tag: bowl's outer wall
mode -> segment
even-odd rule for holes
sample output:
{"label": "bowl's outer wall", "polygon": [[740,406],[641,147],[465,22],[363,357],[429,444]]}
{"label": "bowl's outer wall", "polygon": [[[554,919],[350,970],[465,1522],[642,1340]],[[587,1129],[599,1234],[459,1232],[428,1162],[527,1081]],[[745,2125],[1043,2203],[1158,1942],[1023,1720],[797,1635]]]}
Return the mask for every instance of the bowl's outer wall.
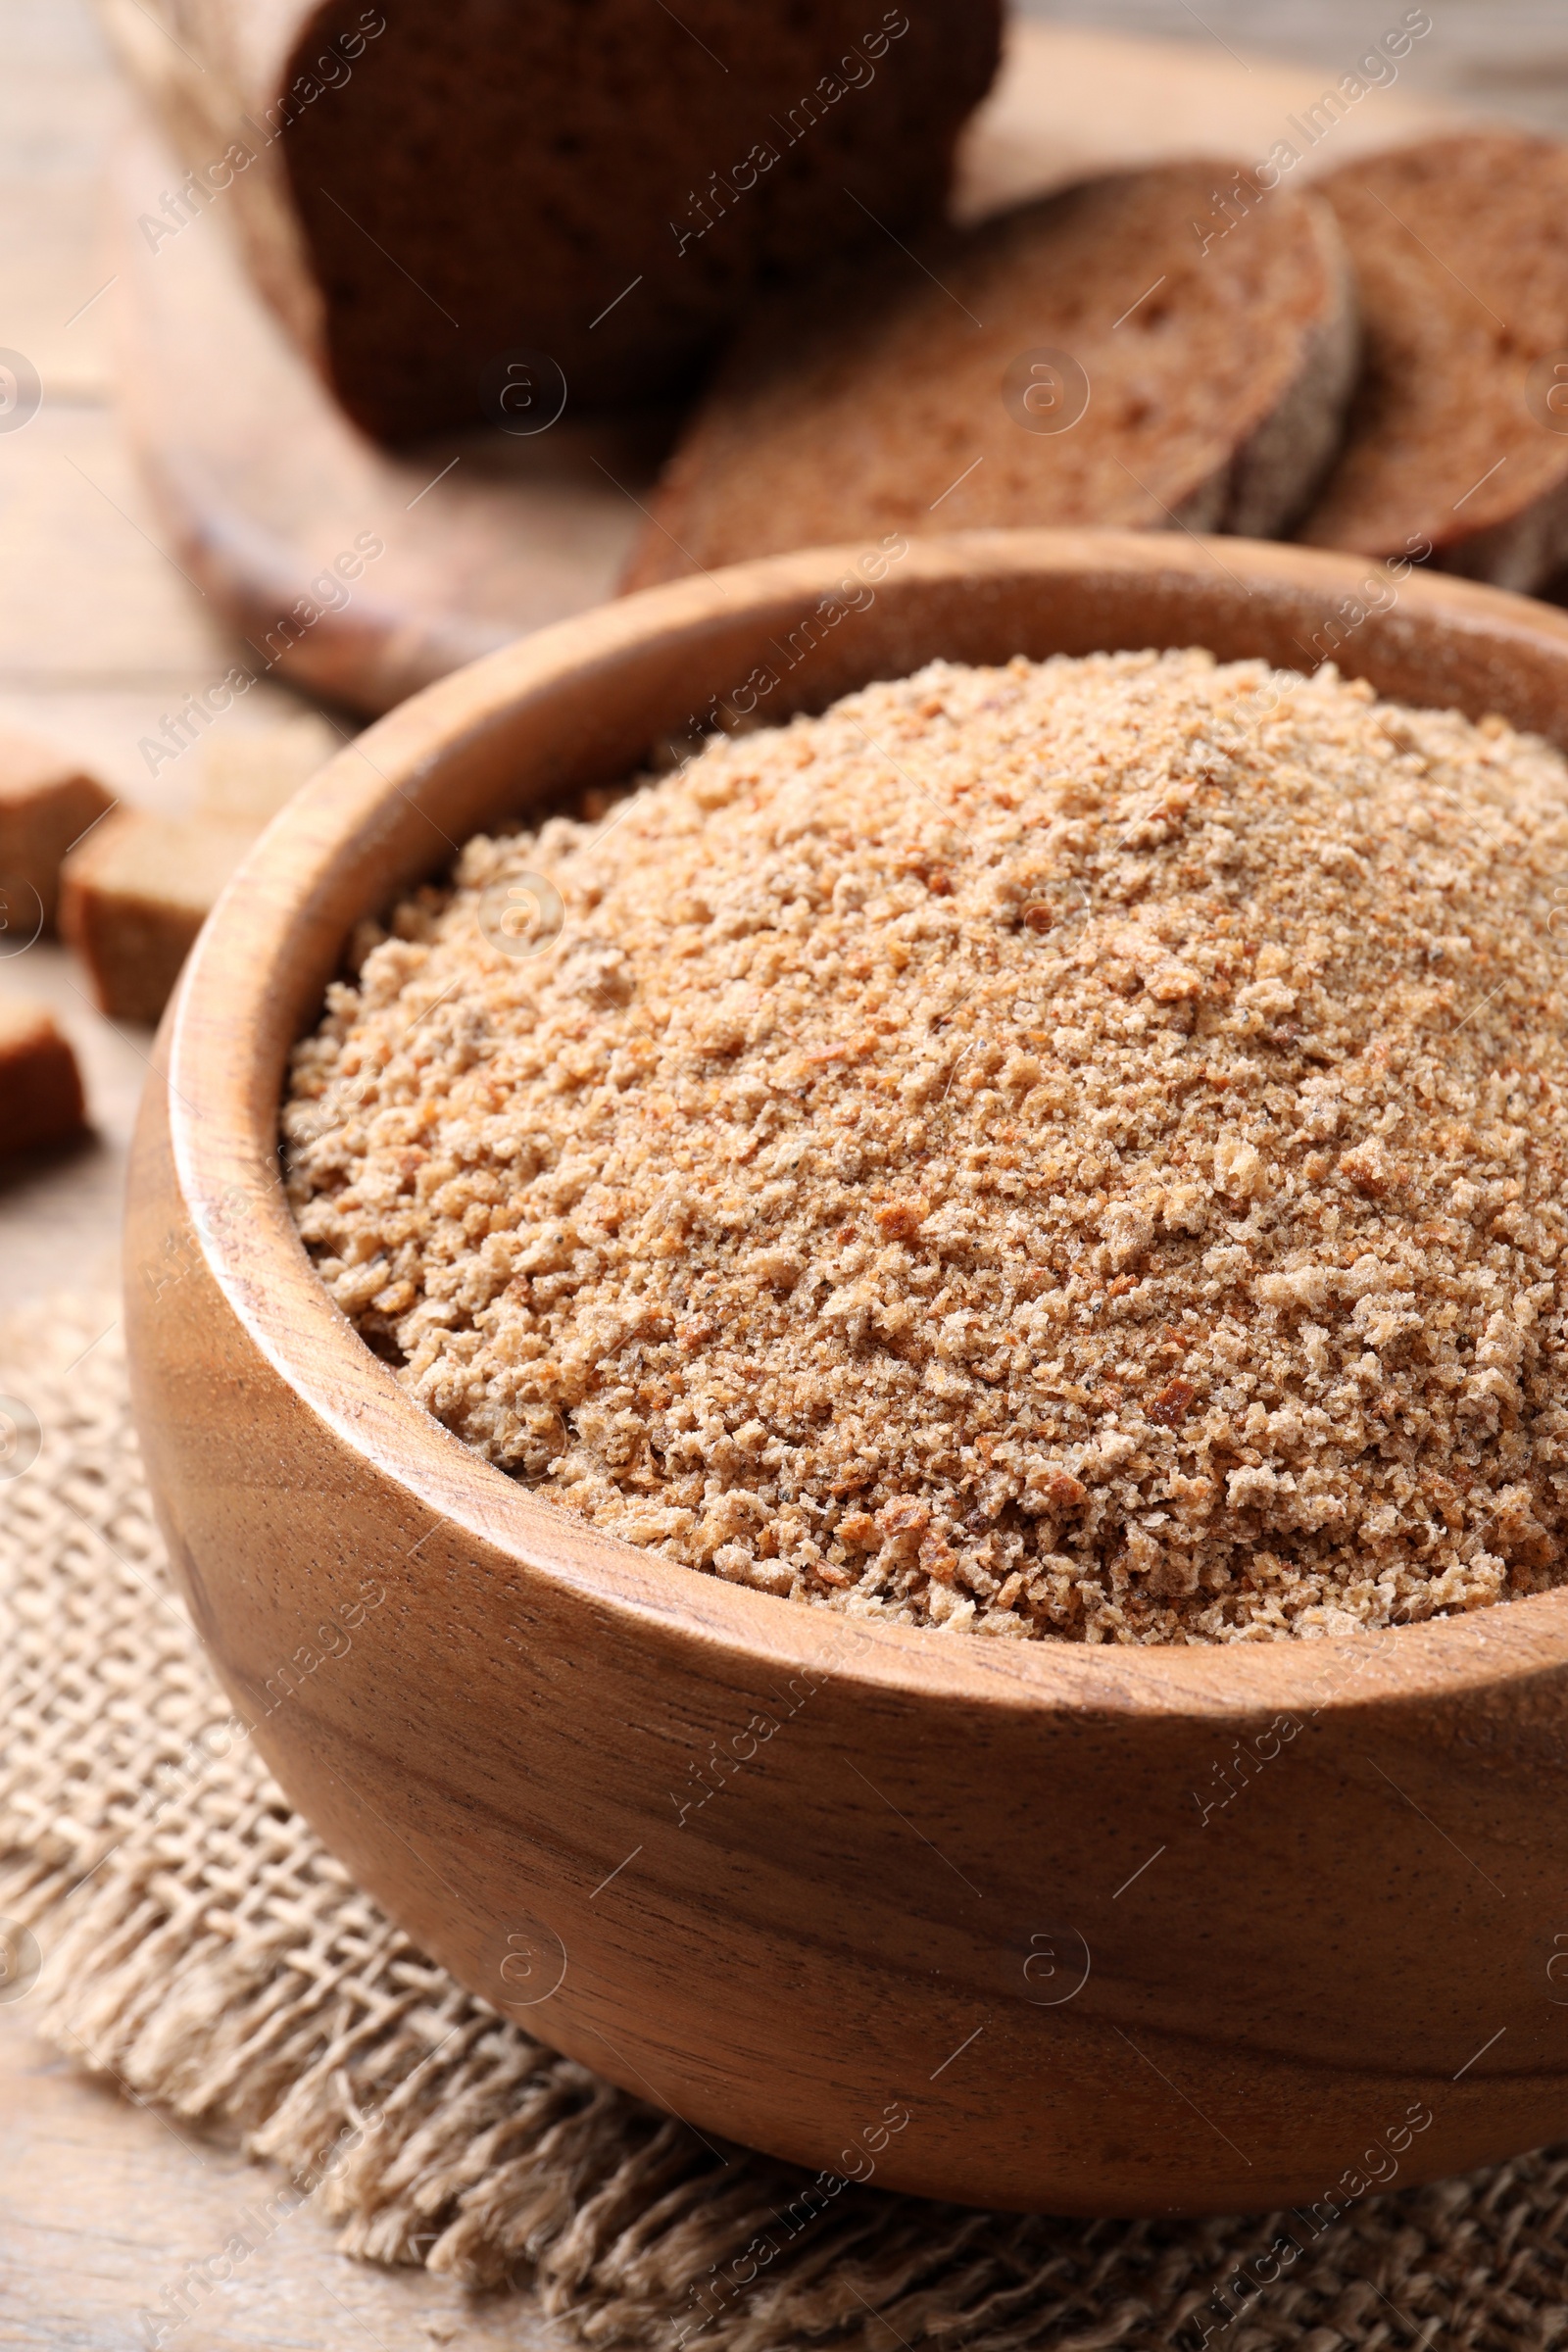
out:
{"label": "bowl's outer wall", "polygon": [[[762,662],[847,561],[794,558],[641,598],[538,638],[419,698],[367,738],[372,785],[340,762],[271,830],[204,936],[166,1027],[131,1173],[127,1311],[138,1420],[169,1548],[240,1720],[323,1840],[422,1945],[529,2031],[698,2126],[834,2173],[977,2203],[1093,2213],[1220,2210],[1345,2200],[1372,2179],[1418,2180],[1535,2144],[1559,2131],[1568,2063],[1568,1626],[1560,1596],[1358,1642],[1151,1654],[949,1640],[805,1611],[628,1552],[540,1507],[421,1416],[328,1304],[286,1219],[272,1162],[279,1072],[354,919],[445,856],[426,808],[457,837],[542,791],[620,773],[639,749]],[[806,662],[792,699],[809,703],[930,658],[1190,642],[1295,662],[1366,566],[1293,551],[1025,533],[924,546]],[[1410,699],[1491,709],[1568,737],[1568,623],[1491,591],[1416,581],[1360,631],[1358,668]]]}

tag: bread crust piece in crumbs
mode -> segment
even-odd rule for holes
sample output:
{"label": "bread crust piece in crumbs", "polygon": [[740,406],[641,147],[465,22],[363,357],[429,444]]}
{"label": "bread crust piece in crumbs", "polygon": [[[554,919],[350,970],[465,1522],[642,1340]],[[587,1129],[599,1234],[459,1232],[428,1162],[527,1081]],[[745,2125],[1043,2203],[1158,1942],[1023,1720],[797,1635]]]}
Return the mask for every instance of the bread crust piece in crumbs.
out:
{"label": "bread crust piece in crumbs", "polygon": [[[1380,704],[1366,686],[1182,653],[929,668],[783,728],[717,742],[606,820],[468,843],[450,887],[407,901],[296,1054],[283,1121],[299,1228],[331,1294],[418,1399],[480,1451],[600,1528],[701,1569],[857,1614],[1018,1636],[1164,1642],[1334,1634],[1461,1610],[1561,1582],[1568,1476],[1560,1248],[1565,1224],[1564,881],[1568,879],[1568,767],[1551,748],[1503,724]],[[498,953],[475,919],[498,878],[546,870],[564,897],[565,929],[536,960]]]}

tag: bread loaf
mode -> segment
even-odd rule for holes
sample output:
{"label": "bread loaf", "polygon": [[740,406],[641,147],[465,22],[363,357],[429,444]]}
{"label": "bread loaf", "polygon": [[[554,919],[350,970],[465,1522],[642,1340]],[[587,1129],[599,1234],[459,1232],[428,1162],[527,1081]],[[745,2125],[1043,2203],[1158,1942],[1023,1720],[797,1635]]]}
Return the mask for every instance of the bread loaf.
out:
{"label": "bread loaf", "polygon": [[623,584],[633,586],[813,543],[991,525],[1104,525],[1274,533],[1299,513],[1334,451],[1353,373],[1355,336],[1348,276],[1331,213],[1316,200],[1278,190],[1231,236],[1204,250],[1191,223],[1209,215],[1217,166],[1198,161],[1103,177],[905,253],[895,249],[770,302],[743,333],[670,465]]}
{"label": "bread loaf", "polygon": [[1000,0],[924,0],[908,9],[880,0],[685,0],[674,10],[656,0],[401,0],[396,10],[346,0],[108,0],[121,44],[192,168],[183,186],[143,218],[153,243],[221,206],[239,226],[257,278],[298,340],[315,355],[350,414],[373,434],[393,440],[479,421],[521,377],[505,373],[520,352],[554,361],[577,404],[644,401],[682,388],[756,288],[839,250],[907,233],[941,213],[959,126],[991,81],[1000,49]]}
{"label": "bread loaf", "polygon": [[1561,226],[1568,210],[1568,150],[1547,140],[1506,130],[1456,133],[1347,165],[1317,184],[1337,215],[1357,279],[1365,330],[1365,371],[1351,410],[1346,444],[1298,536],[1309,542],[1383,557],[1414,557],[1507,587],[1533,591],[1568,564],[1568,253]]}

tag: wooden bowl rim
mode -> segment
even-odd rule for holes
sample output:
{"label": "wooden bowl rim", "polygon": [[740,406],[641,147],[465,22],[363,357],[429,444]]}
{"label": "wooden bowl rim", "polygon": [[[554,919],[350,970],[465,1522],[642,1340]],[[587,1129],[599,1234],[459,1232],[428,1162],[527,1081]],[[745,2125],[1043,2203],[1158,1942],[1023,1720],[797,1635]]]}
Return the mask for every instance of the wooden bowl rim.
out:
{"label": "wooden bowl rim", "polygon": [[[178,1188],[209,1271],[254,1346],[304,1404],[383,1484],[523,1569],[592,1600],[603,1631],[632,1637],[652,1629],[707,1647],[712,1669],[841,1678],[942,1705],[1213,1718],[1218,1726],[1276,1712],[1304,1715],[1458,1693],[1548,1672],[1568,1662],[1568,1587],[1466,1615],[1335,1639],[1152,1647],[999,1639],[854,1618],[724,1582],[600,1533],[538,1498],[428,1416],[366,1346],[318,1279],[287,1209],[276,1173],[276,1095],[256,1094],[273,983],[306,920],[312,887],[326,863],[374,829],[376,814],[528,697],[592,690],[595,675],[660,638],[696,638],[716,619],[826,594],[863,551],[844,547],[804,551],[644,591],[529,635],[425,688],[339,753],[263,833],[222,895],[189,957],[165,1032],[171,1150]],[[1271,588],[1324,605],[1366,588],[1372,560],[1329,551],[1190,534],[1015,529],[916,540],[878,594],[895,600],[929,582],[1082,574],[1196,581],[1217,567],[1250,594]],[[1568,616],[1529,599],[1452,577],[1412,572],[1398,584],[1405,627],[1473,631],[1562,666],[1568,703]]]}

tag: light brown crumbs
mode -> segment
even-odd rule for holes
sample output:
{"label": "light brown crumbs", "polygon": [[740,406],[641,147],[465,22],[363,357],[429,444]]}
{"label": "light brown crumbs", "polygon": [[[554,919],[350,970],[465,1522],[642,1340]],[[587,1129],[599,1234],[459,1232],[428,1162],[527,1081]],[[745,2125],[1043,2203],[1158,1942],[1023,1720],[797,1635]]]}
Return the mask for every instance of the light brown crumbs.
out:
{"label": "light brown crumbs", "polygon": [[[456,881],[404,903],[296,1054],[284,1125],[299,1228],[332,1296],[423,1405],[485,1455],[602,1529],[700,1570],[861,1616],[1092,1642],[1225,1641],[1346,1632],[1458,1611],[1562,1581],[1568,1492],[1563,1306],[1568,769],[1552,749],[1502,724],[1379,704],[1369,688],[1182,653],[927,669],[781,729],[719,741],[605,820],[468,843]],[[549,953],[518,956],[492,918],[509,877],[546,873],[562,897],[564,928]]]}

